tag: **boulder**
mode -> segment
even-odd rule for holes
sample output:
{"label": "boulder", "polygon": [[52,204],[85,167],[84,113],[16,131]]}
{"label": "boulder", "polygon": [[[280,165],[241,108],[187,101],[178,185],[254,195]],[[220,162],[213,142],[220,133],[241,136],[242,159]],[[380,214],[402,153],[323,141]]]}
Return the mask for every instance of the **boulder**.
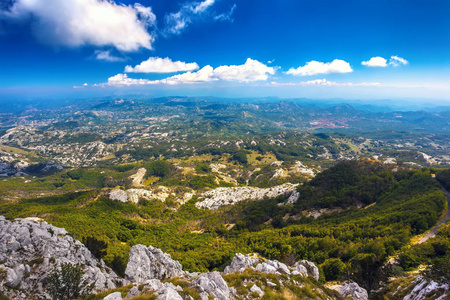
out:
{"label": "boulder", "polygon": [[354,282],[350,282],[343,285],[338,289],[339,293],[345,297],[350,297],[355,300],[368,300],[368,294],[366,290],[358,285],[358,284]]}
{"label": "boulder", "polygon": [[251,294],[252,293],[257,293],[261,298],[264,294],[264,292],[260,289],[262,288],[258,287],[255,283],[250,289]]}
{"label": "boulder", "polygon": [[182,265],[177,261],[173,260],[169,254],[163,252],[159,249],[151,246],[147,247],[139,244],[132,247],[129,253],[129,260],[125,272],[125,277],[128,281],[139,284],[151,279],[164,279],[184,275],[185,272],[182,271]]}
{"label": "boulder", "polygon": [[206,295],[206,299],[208,299],[209,295],[219,300],[226,300],[230,299],[230,292],[227,284],[222,277],[219,272],[215,271],[216,272],[202,273],[195,279],[190,283],[190,286],[196,288],[199,292],[203,299]]}
{"label": "boulder", "polygon": [[103,298],[103,300],[122,300],[122,297],[120,292],[115,292],[113,293],[112,293]]}
{"label": "boulder", "polygon": [[159,296],[155,299],[158,300],[183,300],[183,298],[179,295],[177,291],[171,287],[167,286],[164,286],[163,288],[159,290]]}

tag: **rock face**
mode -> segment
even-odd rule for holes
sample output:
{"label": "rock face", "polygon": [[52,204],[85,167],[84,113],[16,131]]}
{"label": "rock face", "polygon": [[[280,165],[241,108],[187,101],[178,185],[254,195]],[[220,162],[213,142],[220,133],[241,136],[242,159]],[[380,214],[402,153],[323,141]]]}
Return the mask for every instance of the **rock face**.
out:
{"label": "rock face", "polygon": [[[429,297],[435,293],[439,290],[448,291],[450,288],[450,283],[446,284],[439,284],[433,281],[429,281],[421,276],[419,276],[413,281],[414,287],[410,293],[403,298],[405,300],[421,300],[430,299]],[[448,294],[444,293],[441,297],[436,299],[447,299]]]}
{"label": "rock face", "polygon": [[368,294],[366,290],[358,285],[357,283],[353,282],[349,283],[347,283],[341,286],[338,291],[342,295],[347,298],[347,297],[351,297],[351,299],[358,300],[368,300]]}
{"label": "rock face", "polygon": [[313,263],[306,260],[302,260],[294,264],[294,266],[298,271],[302,273],[303,267],[306,269],[308,274],[317,280],[319,280],[319,271],[316,265]]}
{"label": "rock face", "polygon": [[204,198],[195,204],[198,208],[215,209],[225,205],[234,204],[246,200],[261,200],[265,198],[274,198],[283,195],[287,195],[297,188],[298,184],[285,183],[285,184],[269,188],[243,187],[224,187],[213,189],[202,194],[199,198]]}
{"label": "rock face", "polygon": [[200,293],[201,298],[207,300],[211,295],[215,299],[222,300],[226,300],[230,299],[230,292],[227,284],[222,277],[219,272],[212,272],[208,273],[202,273],[195,279],[191,282],[191,286],[197,289]]}
{"label": "rock face", "polygon": [[129,256],[129,260],[125,272],[125,278],[130,281],[136,283],[142,283],[150,279],[164,279],[177,276],[181,276],[185,274],[180,263],[172,259],[170,255],[161,251],[160,249],[152,247],[153,246],[146,247],[142,245],[135,245],[130,249]]}
{"label": "rock face", "polygon": [[0,290],[12,298],[23,299],[29,299],[28,295],[45,295],[46,275],[61,263],[68,263],[82,265],[85,273],[84,278],[91,282],[95,282],[95,290],[100,291],[116,287],[114,283],[120,281],[117,275],[100,260],[96,259],[84,245],[70,236],[65,229],[52,226],[45,222],[41,222],[25,219],[17,219],[11,222],[0,216],[0,268],[6,275],[4,280],[0,286]]}
{"label": "rock face", "polygon": [[230,266],[227,266],[224,271],[225,274],[236,272],[238,271],[241,272],[245,270],[245,268],[253,268],[254,265],[260,262],[260,260],[258,259],[251,258],[248,254],[244,256],[243,254],[239,253],[237,254],[236,254],[231,263]]}

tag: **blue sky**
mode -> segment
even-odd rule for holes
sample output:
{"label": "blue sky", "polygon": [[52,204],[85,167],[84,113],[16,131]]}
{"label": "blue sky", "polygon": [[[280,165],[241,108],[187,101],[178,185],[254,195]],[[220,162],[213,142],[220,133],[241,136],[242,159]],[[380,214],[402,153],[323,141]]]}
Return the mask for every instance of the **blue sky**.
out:
{"label": "blue sky", "polygon": [[247,97],[279,96],[284,97],[371,99],[414,99],[427,101],[450,100],[450,1],[378,0],[369,1],[281,0],[277,1],[255,0],[208,0],[192,1],[144,0],[140,1],[64,0],[4,0],[0,5],[0,96],[28,97],[32,95],[73,96],[81,97],[140,93],[152,96],[169,95]]}

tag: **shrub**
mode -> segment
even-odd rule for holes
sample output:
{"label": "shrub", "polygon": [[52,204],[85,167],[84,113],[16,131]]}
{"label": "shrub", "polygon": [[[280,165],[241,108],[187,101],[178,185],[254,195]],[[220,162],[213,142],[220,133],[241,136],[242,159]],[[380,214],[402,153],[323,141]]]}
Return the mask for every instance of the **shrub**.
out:
{"label": "shrub", "polygon": [[322,266],[326,281],[337,280],[344,272],[346,267],[344,263],[338,258],[332,258],[327,260],[326,260]]}
{"label": "shrub", "polygon": [[47,280],[48,284],[47,289],[53,300],[58,300],[77,299],[81,297],[86,297],[90,294],[94,287],[95,283],[96,282],[88,284],[87,280],[83,280],[82,277],[84,273],[80,265],[73,265],[70,263],[62,263],[60,269],[56,268],[47,276]]}
{"label": "shrub", "polygon": [[147,171],[147,177],[150,176],[155,176],[163,178],[165,178],[169,176],[171,168],[171,164],[169,162],[162,160],[157,160],[151,162],[146,165]]}

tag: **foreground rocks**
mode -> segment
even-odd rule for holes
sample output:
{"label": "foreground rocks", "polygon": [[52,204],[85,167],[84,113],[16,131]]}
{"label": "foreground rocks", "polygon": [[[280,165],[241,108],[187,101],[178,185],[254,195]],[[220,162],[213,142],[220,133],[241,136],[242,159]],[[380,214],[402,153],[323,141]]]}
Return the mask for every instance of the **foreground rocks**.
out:
{"label": "foreground rocks", "polygon": [[127,267],[125,273],[125,277],[128,281],[140,284],[150,279],[162,279],[171,278],[177,276],[182,276],[186,273],[182,269],[181,264],[177,261],[173,260],[169,254],[163,253],[160,249],[152,247],[153,246],[146,247],[142,245],[135,245],[130,249]]}
{"label": "foreground rocks", "polygon": [[340,294],[347,298],[351,297],[349,298],[356,300],[369,300],[368,293],[364,288],[360,287],[357,283],[353,282],[343,284],[338,290]]}
{"label": "foreground rocks", "polygon": [[[181,264],[159,249],[151,246],[135,245],[130,249],[129,258],[125,273],[125,279],[120,278],[100,260],[96,259],[84,245],[70,236],[65,229],[59,228],[37,220],[21,219],[9,221],[0,215],[0,291],[10,299],[49,299],[46,289],[48,274],[62,263],[69,263],[82,266],[85,279],[90,283],[95,282],[95,292],[113,290],[103,299],[110,300],[122,300],[122,294],[112,289],[120,285],[129,285],[125,298],[153,295],[158,300],[179,300],[192,299],[191,294],[203,300],[214,299],[222,300],[243,299],[250,295],[262,297],[267,293],[279,293],[288,286],[302,288],[307,284],[320,299],[327,295],[328,299],[336,299],[340,297],[330,297],[330,292],[316,281],[306,280],[307,275],[318,280],[319,272],[314,263],[304,260],[290,266],[275,260],[266,260],[236,253],[230,265],[226,267],[224,272],[190,273],[183,270]],[[341,287],[340,293],[364,300],[364,290],[353,284]]]}
{"label": "foreground rocks", "polygon": [[80,242],[72,238],[65,229],[52,226],[45,222],[41,222],[25,219],[17,219],[11,222],[0,216],[0,259],[1,279],[0,290],[10,298],[23,299],[30,299],[29,295],[41,295],[45,297],[46,278],[48,274],[61,263],[69,263],[83,266],[85,273],[84,278],[90,282],[95,282],[95,290],[100,291],[115,288],[117,282],[121,281],[117,275],[100,260],[94,257],[88,249]]}

